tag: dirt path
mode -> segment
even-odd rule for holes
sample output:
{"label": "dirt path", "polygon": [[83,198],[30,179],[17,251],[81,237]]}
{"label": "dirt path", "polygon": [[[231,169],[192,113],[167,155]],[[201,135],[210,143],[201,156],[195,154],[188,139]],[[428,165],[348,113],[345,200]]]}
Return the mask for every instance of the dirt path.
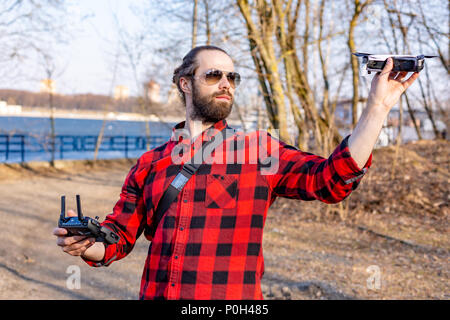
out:
{"label": "dirt path", "polygon": [[[121,186],[131,164],[123,162],[109,162],[94,170],[83,167],[54,172],[45,170],[34,172],[4,168],[0,175],[0,218],[4,227],[0,235],[0,299],[137,299],[139,290],[141,274],[149,243],[141,236],[133,251],[128,257],[105,268],[91,268],[78,258],[69,256],[61,251],[51,233],[57,222],[61,195],[66,194],[68,207],[75,208],[75,194],[81,194],[84,213],[89,216],[99,215],[101,220],[111,211],[118,197]],[[303,218],[302,212],[283,212],[285,202],[279,201],[270,209],[266,223],[263,249],[264,253],[266,272],[263,279],[263,290],[266,298],[271,299],[449,299],[448,236],[444,245],[415,247],[359,229],[351,225],[334,222],[320,222]],[[81,289],[68,289],[66,282],[70,274],[66,272],[72,266],[78,266],[81,273]],[[375,230],[384,222],[371,219],[370,227]],[[379,271],[380,282],[369,281]],[[305,210],[311,207],[305,204]]]}

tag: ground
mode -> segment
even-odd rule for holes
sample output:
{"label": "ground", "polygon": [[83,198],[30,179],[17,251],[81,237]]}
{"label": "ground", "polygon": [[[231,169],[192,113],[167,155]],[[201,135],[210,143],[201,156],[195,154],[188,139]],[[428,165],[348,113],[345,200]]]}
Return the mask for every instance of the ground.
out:
{"label": "ground", "polygon": [[[448,262],[450,245],[448,229],[449,209],[449,143],[445,141],[423,141],[402,146],[398,151],[393,147],[375,150],[372,167],[358,188],[349,198],[340,204],[328,205],[317,202],[304,202],[278,198],[270,209],[266,220],[263,247],[265,270],[262,287],[265,299],[450,299]],[[0,215],[3,227],[0,237],[0,299],[137,299],[144,260],[147,254],[148,242],[142,236],[128,257],[105,268],[91,268],[78,258],[69,256],[56,246],[52,231],[56,225],[60,209],[60,196],[65,194],[68,207],[75,208],[75,194],[81,194],[84,214],[90,216],[100,215],[100,221],[109,213],[118,197],[122,183],[133,161],[102,161],[94,167],[85,162],[57,162],[57,170],[40,166],[0,165]],[[79,268],[81,277],[80,289],[69,289],[72,272]]]}

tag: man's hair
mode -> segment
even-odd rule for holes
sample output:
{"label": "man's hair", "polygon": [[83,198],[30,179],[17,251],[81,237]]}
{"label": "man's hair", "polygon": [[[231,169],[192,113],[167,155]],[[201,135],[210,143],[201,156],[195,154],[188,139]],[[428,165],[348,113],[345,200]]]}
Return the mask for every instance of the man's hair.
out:
{"label": "man's hair", "polygon": [[178,90],[181,98],[182,98],[183,104],[186,104],[185,94],[184,93],[180,86],[180,77],[189,77],[193,75],[198,67],[198,63],[197,58],[198,54],[202,51],[211,50],[221,51],[229,56],[226,51],[218,47],[210,45],[205,45],[203,46],[199,46],[194,48],[189,51],[183,59],[182,64],[174,70],[172,81],[176,84]]}

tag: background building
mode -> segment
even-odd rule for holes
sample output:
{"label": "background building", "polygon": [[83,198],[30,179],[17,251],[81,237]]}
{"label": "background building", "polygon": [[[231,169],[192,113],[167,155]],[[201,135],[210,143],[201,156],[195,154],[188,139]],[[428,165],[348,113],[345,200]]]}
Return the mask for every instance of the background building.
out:
{"label": "background building", "polygon": [[126,86],[121,85],[117,85],[114,90],[114,99],[117,100],[123,100],[128,98],[129,96],[129,88]]}
{"label": "background building", "polygon": [[40,81],[40,92],[43,93],[56,93],[55,81],[51,79],[44,79]]}

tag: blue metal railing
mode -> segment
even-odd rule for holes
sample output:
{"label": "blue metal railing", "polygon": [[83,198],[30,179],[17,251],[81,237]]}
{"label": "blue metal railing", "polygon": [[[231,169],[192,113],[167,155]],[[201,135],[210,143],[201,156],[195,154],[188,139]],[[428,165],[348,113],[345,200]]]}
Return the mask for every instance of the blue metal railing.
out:
{"label": "blue metal railing", "polygon": [[[79,153],[94,152],[97,144],[98,136],[88,135],[57,135],[53,145],[51,137],[36,137],[28,135],[15,134],[11,135],[2,134],[0,137],[0,161],[9,161],[13,158],[25,162],[27,154],[34,153],[46,153],[51,154],[54,145],[54,154],[55,158],[64,159],[65,154],[74,152]],[[124,157],[128,158],[131,152],[144,151],[147,149],[147,137],[143,136],[104,136],[98,152],[119,152],[123,153]],[[162,144],[170,138],[166,136],[151,136],[148,141],[149,147],[152,148]]]}
{"label": "blue metal railing", "polygon": [[19,153],[20,154],[21,162],[25,162],[25,135],[0,135],[0,154],[4,153],[5,160],[6,162],[9,158],[11,154]]}

